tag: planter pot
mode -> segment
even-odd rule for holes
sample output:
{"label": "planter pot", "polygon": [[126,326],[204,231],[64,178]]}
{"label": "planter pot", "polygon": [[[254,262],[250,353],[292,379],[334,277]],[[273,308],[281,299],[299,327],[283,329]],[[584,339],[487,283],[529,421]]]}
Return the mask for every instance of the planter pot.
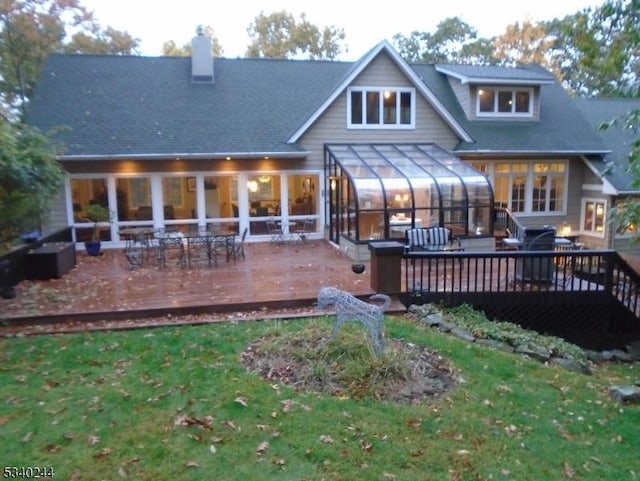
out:
{"label": "planter pot", "polygon": [[85,247],[88,255],[93,256],[97,256],[100,254],[101,248],[101,242],[99,241],[89,241],[85,242]]}
{"label": "planter pot", "polygon": [[365,269],[365,265],[360,263],[355,263],[353,264],[352,265],[352,271],[357,274],[359,274],[363,273]]}
{"label": "planter pot", "polygon": [[39,232],[34,230],[20,235],[20,239],[25,243],[32,243],[36,242],[39,238],[40,237],[40,233]]}

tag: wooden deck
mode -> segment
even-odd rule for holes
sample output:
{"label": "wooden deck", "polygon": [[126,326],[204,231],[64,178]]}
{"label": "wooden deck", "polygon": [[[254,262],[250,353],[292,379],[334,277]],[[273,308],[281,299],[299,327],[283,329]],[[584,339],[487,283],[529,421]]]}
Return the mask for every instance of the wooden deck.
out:
{"label": "wooden deck", "polygon": [[206,262],[183,269],[179,265],[171,264],[165,268],[160,268],[155,261],[148,261],[142,267],[131,269],[121,249],[106,250],[98,257],[88,257],[80,247],[77,252],[77,266],[61,278],[42,281],[23,281],[17,287],[17,296],[13,299],[0,299],[0,319],[29,322],[54,322],[67,319],[114,319],[136,316],[253,310],[307,306],[312,307],[321,286],[334,286],[358,295],[372,295],[368,262],[364,274],[354,274],[351,270],[351,261],[336,247],[325,241],[311,241],[304,244],[296,243],[281,245],[266,243],[245,243],[246,259],[226,262],[224,258],[218,261],[218,265],[209,267]]}

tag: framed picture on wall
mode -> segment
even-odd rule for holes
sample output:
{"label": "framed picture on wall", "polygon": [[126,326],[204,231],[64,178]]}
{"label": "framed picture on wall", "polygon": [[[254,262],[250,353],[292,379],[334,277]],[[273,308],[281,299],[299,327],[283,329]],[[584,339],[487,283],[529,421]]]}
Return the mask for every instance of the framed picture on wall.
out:
{"label": "framed picture on wall", "polygon": [[190,192],[195,192],[196,190],[196,178],[194,177],[188,177],[187,180],[187,191]]}

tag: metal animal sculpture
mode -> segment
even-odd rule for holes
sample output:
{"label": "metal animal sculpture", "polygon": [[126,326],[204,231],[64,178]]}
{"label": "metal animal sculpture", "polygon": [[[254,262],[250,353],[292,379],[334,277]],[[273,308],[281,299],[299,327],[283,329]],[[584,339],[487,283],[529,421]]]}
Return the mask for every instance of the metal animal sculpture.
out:
{"label": "metal animal sculpture", "polygon": [[375,294],[369,297],[372,300],[382,300],[383,304],[373,304],[360,300],[349,293],[333,287],[325,287],[320,289],[318,297],[318,307],[323,308],[334,306],[336,310],[336,319],[331,334],[331,339],[334,339],[341,325],[346,322],[358,322],[365,326],[369,333],[375,354],[379,356],[382,354],[384,347],[383,324],[384,312],[391,302],[389,296],[382,294]]}

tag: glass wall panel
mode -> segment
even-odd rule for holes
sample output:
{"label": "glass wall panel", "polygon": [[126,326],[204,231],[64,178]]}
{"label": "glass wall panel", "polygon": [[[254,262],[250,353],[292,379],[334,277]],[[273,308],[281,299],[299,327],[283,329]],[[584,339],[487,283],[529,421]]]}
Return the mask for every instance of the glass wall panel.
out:
{"label": "glass wall panel", "polygon": [[[90,220],[85,217],[85,211],[89,205],[96,204],[106,207],[115,215],[109,202],[106,179],[104,178],[84,178],[80,179],[71,179],[70,184],[71,184],[72,202],[76,240],[80,242],[88,241],[92,240],[93,225]],[[109,229],[103,229],[100,234],[102,240],[110,240],[110,233]]]}
{"label": "glass wall panel", "polygon": [[176,219],[196,219],[196,193],[197,187],[196,178],[192,176],[168,176],[162,178],[163,213],[165,222]]}
{"label": "glass wall panel", "polygon": [[116,179],[116,186],[118,201],[118,215],[120,220],[147,221],[142,223],[146,225],[152,225],[152,221],[151,183],[149,177],[137,177],[133,178],[120,178]]}
{"label": "glass wall panel", "polygon": [[305,174],[296,175],[290,174],[288,177],[288,191],[289,195],[288,212],[291,217],[317,216],[318,192],[317,188],[318,182],[318,176]]}
{"label": "glass wall panel", "polygon": [[271,220],[279,222],[281,214],[281,198],[280,187],[281,183],[279,175],[249,175],[247,185],[249,205],[250,227],[250,234],[255,235],[268,234],[269,232],[267,221]]}
{"label": "glass wall panel", "polygon": [[210,226],[210,229],[219,231],[228,230],[239,232],[238,226],[239,218],[238,192],[237,185],[238,181],[236,176],[204,176],[205,212],[206,224]]}

